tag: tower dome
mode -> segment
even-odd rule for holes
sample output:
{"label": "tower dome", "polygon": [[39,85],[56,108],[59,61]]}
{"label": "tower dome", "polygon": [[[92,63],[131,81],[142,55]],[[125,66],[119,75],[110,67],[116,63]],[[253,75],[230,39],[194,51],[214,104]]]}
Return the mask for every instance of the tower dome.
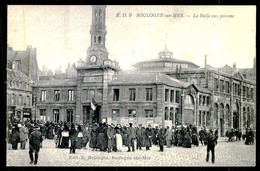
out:
{"label": "tower dome", "polygon": [[173,52],[169,51],[166,46],[165,49],[162,51],[158,53],[158,55],[160,59],[163,58],[173,58]]}

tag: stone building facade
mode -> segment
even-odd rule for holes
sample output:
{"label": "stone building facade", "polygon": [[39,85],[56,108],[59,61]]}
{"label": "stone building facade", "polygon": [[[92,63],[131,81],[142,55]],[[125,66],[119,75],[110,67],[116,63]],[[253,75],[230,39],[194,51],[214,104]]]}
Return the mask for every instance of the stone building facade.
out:
{"label": "stone building facade", "polygon": [[[74,78],[44,80],[38,81],[33,87],[33,93],[36,98],[35,112],[34,114],[35,118],[54,122],[63,121],[86,123],[99,122],[126,124],[131,122],[135,125],[141,123],[144,125],[151,124],[154,126],[161,124],[170,126],[183,124],[186,125],[191,124],[200,127],[214,128],[219,129],[219,133],[222,137],[225,131],[230,128],[239,128],[243,130],[248,127],[255,128],[255,123],[256,85],[255,81],[245,78],[235,66],[231,67],[227,65],[219,69],[214,68],[210,66],[205,62],[205,67],[201,68],[192,62],[173,58],[173,53],[166,48],[162,51],[158,53],[158,58],[148,61],[142,61],[134,65],[135,70],[130,72],[120,70],[119,64],[115,61],[110,60],[108,56],[108,52],[105,46],[106,37],[105,14],[106,6],[92,6],[92,23],[90,31],[91,39],[91,44],[87,51],[87,56],[85,60],[78,61],[77,66],[73,66],[77,74]],[[93,105],[97,106],[93,111]]]}
{"label": "stone building facade", "polygon": [[7,116],[11,118],[23,119],[23,120],[32,118],[31,117],[32,101],[32,86],[34,82],[24,74],[21,71],[13,69],[8,69],[7,67],[7,80],[6,84],[7,88],[6,96],[7,94],[6,100],[7,98]]}

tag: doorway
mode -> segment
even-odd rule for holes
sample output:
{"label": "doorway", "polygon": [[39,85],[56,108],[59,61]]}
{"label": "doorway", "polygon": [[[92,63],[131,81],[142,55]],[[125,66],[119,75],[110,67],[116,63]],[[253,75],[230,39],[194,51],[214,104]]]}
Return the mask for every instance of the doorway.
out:
{"label": "doorway", "polygon": [[90,123],[88,124],[96,123],[100,123],[100,110],[101,106],[97,106],[95,111],[92,110],[90,106],[83,106],[83,124]]}

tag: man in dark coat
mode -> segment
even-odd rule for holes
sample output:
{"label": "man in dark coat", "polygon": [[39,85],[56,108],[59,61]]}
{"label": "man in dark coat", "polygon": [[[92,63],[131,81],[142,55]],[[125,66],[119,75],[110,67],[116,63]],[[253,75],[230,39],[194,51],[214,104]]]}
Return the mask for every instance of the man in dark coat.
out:
{"label": "man in dark coat", "polygon": [[133,153],[135,151],[134,144],[134,140],[136,137],[136,132],[135,128],[132,127],[132,123],[129,124],[130,126],[127,131],[127,135],[128,147],[128,152],[132,151],[130,149],[130,145],[132,148]]}
{"label": "man in dark coat", "polygon": [[166,141],[166,132],[164,128],[163,127],[162,125],[158,133],[158,138],[157,136],[159,143],[161,153],[162,151],[163,153],[163,147]]}
{"label": "man in dark coat", "polygon": [[137,143],[137,147],[136,148],[137,150],[141,150],[142,148],[142,133],[141,126],[143,125],[139,124],[139,126],[136,131]]}
{"label": "man in dark coat", "polygon": [[72,153],[75,153],[76,147],[77,138],[78,132],[75,128],[74,123],[73,125],[72,123],[71,128],[69,132],[69,136],[71,141],[70,151],[70,155]]}
{"label": "man in dark coat", "polygon": [[[40,130],[39,126],[36,125],[34,128],[36,129],[29,135],[29,152],[30,160],[31,160],[30,164],[33,164],[33,161],[36,166],[38,161],[38,156],[40,148],[40,146],[43,140],[41,132],[38,130]],[[35,158],[33,158],[33,154],[35,151]]]}
{"label": "man in dark coat", "polygon": [[206,160],[208,163],[209,157],[210,150],[212,154],[212,162],[214,165],[215,159],[215,149],[214,151],[216,144],[217,146],[217,140],[212,130],[213,129],[210,129],[208,134],[207,137],[207,153]]}
{"label": "man in dark coat", "polygon": [[199,133],[199,139],[202,145],[206,145],[208,143],[204,140],[206,140],[207,134],[206,129],[204,128],[200,130]]}
{"label": "man in dark coat", "polygon": [[151,140],[152,134],[151,125],[148,125],[148,128],[145,129],[145,140],[144,144],[146,148],[146,150],[150,150],[149,149],[151,146]]}
{"label": "man in dark coat", "polygon": [[238,129],[237,136],[237,140],[240,141],[241,139],[242,134],[241,129]]}
{"label": "man in dark coat", "polygon": [[191,148],[192,138],[191,140],[189,129],[186,129],[185,132],[184,139],[183,137],[183,142],[182,146],[186,148]]}
{"label": "man in dark coat", "polygon": [[108,153],[110,153],[113,147],[114,135],[114,131],[111,125],[108,125],[108,127],[106,131],[106,133],[108,140]]}
{"label": "man in dark coat", "polygon": [[192,127],[192,144],[198,146],[199,144],[198,139],[197,128],[196,127]]}
{"label": "man in dark coat", "polygon": [[17,146],[20,140],[19,135],[20,137],[19,133],[19,129],[17,125],[15,125],[12,129],[11,141],[12,147],[13,150],[17,150]]}
{"label": "man in dark coat", "polygon": [[97,151],[97,141],[98,131],[97,133],[98,130],[97,129],[98,127],[96,122],[93,127],[92,129],[91,127],[91,133],[90,144],[89,145],[91,149],[92,147],[94,151],[95,148]]}

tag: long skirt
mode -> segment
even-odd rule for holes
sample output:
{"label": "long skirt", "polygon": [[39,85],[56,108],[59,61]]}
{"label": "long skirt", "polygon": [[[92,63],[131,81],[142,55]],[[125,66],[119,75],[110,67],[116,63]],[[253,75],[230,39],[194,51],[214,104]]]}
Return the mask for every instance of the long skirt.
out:
{"label": "long skirt", "polygon": [[60,148],[69,148],[69,137],[62,137],[61,140]]}
{"label": "long skirt", "polygon": [[50,128],[47,133],[47,139],[53,139],[54,137],[53,133],[53,129],[51,128]]}
{"label": "long skirt", "polygon": [[122,136],[120,134],[116,134],[116,148],[118,151],[122,151],[123,142],[122,141]]}
{"label": "long skirt", "polygon": [[107,148],[107,139],[104,133],[99,133],[97,139],[97,145],[100,150],[103,151]]}
{"label": "long skirt", "polygon": [[92,134],[94,135],[91,135],[89,146],[89,147],[95,149],[93,148],[97,148],[97,138],[96,134]]}
{"label": "long skirt", "polygon": [[196,134],[193,134],[192,137],[192,144],[196,145],[197,147],[199,145],[198,138]]}
{"label": "long skirt", "polygon": [[83,138],[82,137],[78,137],[76,145],[76,148],[79,149],[83,148],[84,144]]}

